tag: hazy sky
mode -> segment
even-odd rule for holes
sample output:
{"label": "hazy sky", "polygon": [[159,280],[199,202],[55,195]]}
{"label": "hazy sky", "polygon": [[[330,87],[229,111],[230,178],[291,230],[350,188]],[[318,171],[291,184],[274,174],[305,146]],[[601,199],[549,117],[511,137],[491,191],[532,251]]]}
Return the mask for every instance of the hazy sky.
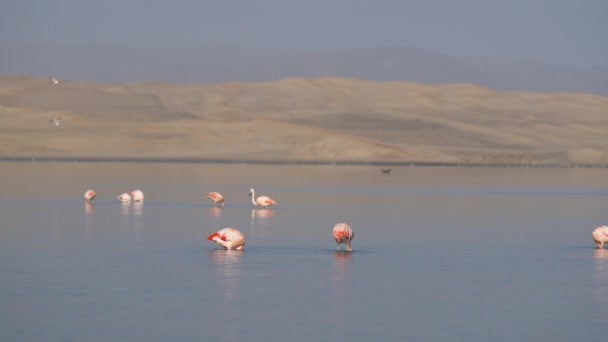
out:
{"label": "hazy sky", "polygon": [[602,0],[353,0],[213,0],[0,0],[0,43],[41,43],[83,45],[111,44],[138,47],[192,47],[218,44],[269,48],[334,49],[361,47],[420,47],[455,56],[515,60],[532,60],[573,65],[608,65],[608,0]]}

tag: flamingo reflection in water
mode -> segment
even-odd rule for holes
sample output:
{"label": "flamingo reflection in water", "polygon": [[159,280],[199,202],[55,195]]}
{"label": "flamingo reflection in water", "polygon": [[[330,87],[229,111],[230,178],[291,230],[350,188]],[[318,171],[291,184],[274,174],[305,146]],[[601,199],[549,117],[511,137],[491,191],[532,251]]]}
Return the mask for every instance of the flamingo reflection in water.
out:
{"label": "flamingo reflection in water", "polygon": [[261,229],[262,236],[266,235],[267,230],[269,226],[270,219],[275,216],[275,210],[271,209],[252,209],[251,212],[250,226],[252,239],[255,235],[256,231],[256,226],[259,230]]}
{"label": "flamingo reflection in water", "polygon": [[85,218],[85,230],[88,234],[89,233],[93,230],[94,226],[94,220],[93,216],[95,209],[95,205],[91,203],[86,203],[86,201],[84,206]]}
{"label": "flamingo reflection in water", "polygon": [[334,315],[332,315],[334,322],[333,326],[337,329],[336,334],[338,336],[344,336],[344,333],[348,331],[349,322],[344,312],[349,312],[347,305],[349,303],[350,291],[350,284],[353,284],[350,280],[350,268],[352,261],[352,253],[345,251],[335,251],[334,253],[332,279],[331,279]]}
{"label": "flamingo reflection in water", "polygon": [[240,297],[241,291],[241,268],[243,264],[243,257],[245,253],[241,251],[231,250],[223,250],[215,249],[208,252],[210,263],[209,265],[212,276],[209,280],[208,286],[212,286],[211,293],[216,294],[215,298],[211,299],[204,297],[203,301],[208,308],[217,314],[211,315],[212,326],[222,331],[222,340],[229,341],[237,341],[239,340],[235,334],[234,324],[240,321],[242,310]]}
{"label": "flamingo reflection in water", "polygon": [[137,241],[140,241],[142,230],[143,232],[143,208],[144,204],[141,202],[137,202],[132,204],[132,216],[131,218],[133,231],[135,235],[134,236]]}
{"label": "flamingo reflection in water", "polygon": [[84,205],[85,210],[85,214],[90,215],[94,213],[95,205],[91,203],[85,203],[85,207]]}
{"label": "flamingo reflection in water", "polygon": [[133,239],[138,243],[141,239],[141,235],[144,228],[143,219],[143,210],[144,206],[143,202],[121,202],[121,211],[123,218],[122,229],[125,234],[132,234]]}
{"label": "flamingo reflection in water", "polygon": [[598,249],[593,250],[593,255],[595,267],[595,274],[593,287],[594,287],[595,302],[599,305],[600,311],[597,313],[608,322],[608,249]]}
{"label": "flamingo reflection in water", "polygon": [[207,210],[210,217],[218,218],[222,216],[223,214],[223,207],[213,206],[211,207],[209,207],[208,210]]}

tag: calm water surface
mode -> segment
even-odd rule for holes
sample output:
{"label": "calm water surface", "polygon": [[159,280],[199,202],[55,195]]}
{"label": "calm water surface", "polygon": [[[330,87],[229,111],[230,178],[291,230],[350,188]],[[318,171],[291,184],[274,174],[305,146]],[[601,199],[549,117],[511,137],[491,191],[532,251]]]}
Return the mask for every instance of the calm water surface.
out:
{"label": "calm water surface", "polygon": [[[608,224],[608,169],[583,169],[395,168],[386,176],[376,167],[352,166],[283,166],[78,163],[6,163],[0,163],[0,334],[4,341],[375,341],[597,341],[605,338],[608,327],[608,250],[595,250],[590,231],[600,224]],[[209,233],[229,225],[245,232],[248,241],[244,252],[224,251],[204,239]],[[334,223],[348,221],[356,231],[352,253],[338,252],[330,234]],[[254,209],[246,193],[254,186],[258,195],[269,195],[280,204],[274,209]],[[121,205],[115,198],[119,193],[140,187],[147,197],[144,204]],[[218,190],[226,196],[226,208],[214,208],[202,194]],[[90,187],[98,194],[94,205],[84,205],[81,195]]]}

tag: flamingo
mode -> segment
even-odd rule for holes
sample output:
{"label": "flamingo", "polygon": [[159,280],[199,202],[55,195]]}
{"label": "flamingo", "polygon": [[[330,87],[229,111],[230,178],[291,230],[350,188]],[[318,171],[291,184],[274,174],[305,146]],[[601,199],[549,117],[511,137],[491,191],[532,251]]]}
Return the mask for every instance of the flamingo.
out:
{"label": "flamingo", "polygon": [[213,241],[226,249],[231,250],[229,249],[242,250],[246,242],[246,239],[243,233],[237,229],[233,228],[223,228],[212,234],[210,234],[206,240]]}
{"label": "flamingo", "polygon": [[351,226],[347,223],[339,223],[334,226],[333,231],[333,236],[335,240],[338,245],[338,250],[340,250],[340,246],[342,243],[346,243],[346,251],[352,251],[351,242],[354,237],[354,232]]}
{"label": "flamingo", "polygon": [[597,243],[598,247],[599,248],[603,248],[604,243],[608,243],[608,226],[599,226],[592,232],[592,236],[593,240]]}
{"label": "flamingo", "polygon": [[254,205],[258,205],[264,207],[262,208],[267,208],[271,205],[275,205],[278,203],[277,202],[270,198],[266,196],[260,196],[256,198],[255,197],[255,191],[252,187],[249,192],[249,196],[251,196],[252,202]]}
{"label": "flamingo", "polygon": [[132,196],[134,202],[144,202],[144,195],[142,191],[138,189],[134,190],[129,194]]}
{"label": "flamingo", "polygon": [[205,194],[205,196],[210,198],[214,203],[214,205],[217,205],[219,203],[223,208],[224,204],[224,198],[222,194],[218,192],[210,192]]}
{"label": "flamingo", "polygon": [[130,203],[132,199],[130,194],[126,193],[123,193],[117,196],[117,198],[121,201],[119,202],[126,203]]}
{"label": "flamingo", "polygon": [[96,195],[96,193],[94,190],[90,189],[84,193],[84,197],[85,203],[92,203],[92,202]]}

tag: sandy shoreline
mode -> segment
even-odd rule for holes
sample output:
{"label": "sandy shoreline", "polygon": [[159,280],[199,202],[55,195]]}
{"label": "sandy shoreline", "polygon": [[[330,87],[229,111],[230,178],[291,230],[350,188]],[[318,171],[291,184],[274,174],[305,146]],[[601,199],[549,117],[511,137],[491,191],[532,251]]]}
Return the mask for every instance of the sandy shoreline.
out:
{"label": "sandy shoreline", "polygon": [[[388,165],[563,166],[594,167],[608,165],[608,96],[574,93],[544,93],[497,91],[469,84],[429,86],[405,82],[373,82],[354,79],[289,79],[271,82],[178,85],[161,83],[129,84],[108,84],[61,81],[55,85],[47,79],[24,76],[0,76],[0,160],[109,161],[220,162]],[[59,125],[52,121],[60,118]]]}

